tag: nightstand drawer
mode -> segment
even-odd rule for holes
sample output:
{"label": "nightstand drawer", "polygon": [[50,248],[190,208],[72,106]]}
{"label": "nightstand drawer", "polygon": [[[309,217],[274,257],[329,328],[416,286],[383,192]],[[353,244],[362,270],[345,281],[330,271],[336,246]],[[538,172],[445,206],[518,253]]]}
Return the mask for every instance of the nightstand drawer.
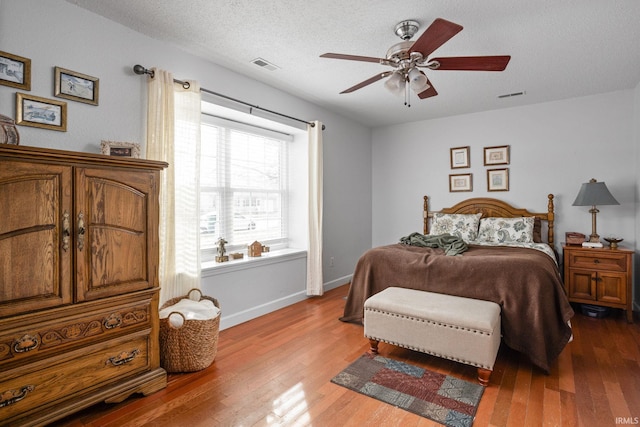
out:
{"label": "nightstand drawer", "polygon": [[572,251],[569,256],[569,267],[574,268],[580,268],[612,271],[625,272],[627,269],[627,258],[625,254],[601,253],[593,253],[577,251]]}
{"label": "nightstand drawer", "polygon": [[58,404],[70,396],[78,397],[77,393],[87,393],[104,385],[149,369],[149,338],[147,330],[130,337],[125,337],[71,353],[66,354],[64,358],[52,359],[30,365],[26,369],[19,369],[4,373],[6,380],[0,380],[0,425],[14,425],[12,418],[24,415],[35,409],[41,410],[48,405]]}

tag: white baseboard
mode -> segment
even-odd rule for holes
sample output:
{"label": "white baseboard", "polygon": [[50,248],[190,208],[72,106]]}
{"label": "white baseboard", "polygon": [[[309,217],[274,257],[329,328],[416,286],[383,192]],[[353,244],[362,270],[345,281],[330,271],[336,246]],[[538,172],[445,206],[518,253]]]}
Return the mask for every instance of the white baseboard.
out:
{"label": "white baseboard", "polygon": [[324,283],[323,286],[324,291],[328,291],[329,290],[334,289],[343,285],[351,282],[352,276],[351,274],[334,280],[330,282]]}
{"label": "white baseboard", "polygon": [[[220,330],[226,329],[256,318],[304,300],[308,297],[305,290],[295,293],[242,311],[227,316],[223,315],[220,320]],[[352,275],[348,275],[332,281],[323,284],[324,292],[338,287],[350,282]]]}
{"label": "white baseboard", "polygon": [[301,291],[276,300],[270,301],[266,303],[226,316],[223,315],[220,320],[220,330],[222,330],[245,322],[288,306],[297,302],[302,301],[307,298],[306,291]]}

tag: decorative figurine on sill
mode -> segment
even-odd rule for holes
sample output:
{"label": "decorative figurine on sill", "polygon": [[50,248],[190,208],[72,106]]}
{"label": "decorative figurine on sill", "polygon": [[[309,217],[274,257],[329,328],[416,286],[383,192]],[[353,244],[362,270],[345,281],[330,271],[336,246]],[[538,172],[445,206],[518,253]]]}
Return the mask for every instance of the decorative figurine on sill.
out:
{"label": "decorative figurine on sill", "polygon": [[254,241],[253,243],[248,246],[248,256],[251,257],[260,257],[262,253],[262,245],[259,241]]}
{"label": "decorative figurine on sill", "polygon": [[224,238],[220,237],[217,242],[218,248],[217,247],[218,256],[215,257],[215,261],[218,262],[225,262],[229,260],[229,257],[225,255],[226,249],[224,244],[228,243]]}

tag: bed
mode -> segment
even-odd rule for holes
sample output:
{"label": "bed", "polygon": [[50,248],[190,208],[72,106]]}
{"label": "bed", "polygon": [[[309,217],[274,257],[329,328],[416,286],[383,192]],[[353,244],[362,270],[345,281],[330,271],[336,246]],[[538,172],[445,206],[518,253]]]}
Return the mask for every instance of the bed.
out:
{"label": "bed", "polygon": [[433,212],[429,210],[428,196],[424,197],[423,235],[437,236],[443,231],[463,238],[467,249],[457,256],[447,256],[441,247],[423,247],[399,243],[372,248],[362,255],[355,268],[343,314],[340,321],[362,323],[364,310],[364,300],[390,286],[402,287],[496,302],[501,307],[503,343],[527,356],[533,364],[548,373],[552,363],[570,340],[572,335],[569,320],[574,314],[564,290],[554,246],[554,212],[553,195],[549,194],[547,213],[530,212],[493,198],[474,198],[463,201],[452,207]]}

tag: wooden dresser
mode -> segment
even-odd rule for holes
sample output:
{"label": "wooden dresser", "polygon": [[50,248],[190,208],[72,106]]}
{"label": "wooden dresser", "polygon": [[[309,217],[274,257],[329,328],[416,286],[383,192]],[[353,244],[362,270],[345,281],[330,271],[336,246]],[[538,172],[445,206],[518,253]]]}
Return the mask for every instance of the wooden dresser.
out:
{"label": "wooden dresser", "polygon": [[160,171],[168,164],[160,162],[0,144],[0,425],[43,425],[98,402],[119,402],[134,393],[149,394],[166,387],[166,373],[159,364],[158,277],[158,191]]}
{"label": "wooden dresser", "polygon": [[609,247],[599,248],[584,248],[580,246],[563,245],[564,257],[564,281],[569,301],[574,302],[622,309],[626,311],[626,318],[629,323],[633,323],[632,298],[632,268],[634,251],[622,248],[613,249]]}

